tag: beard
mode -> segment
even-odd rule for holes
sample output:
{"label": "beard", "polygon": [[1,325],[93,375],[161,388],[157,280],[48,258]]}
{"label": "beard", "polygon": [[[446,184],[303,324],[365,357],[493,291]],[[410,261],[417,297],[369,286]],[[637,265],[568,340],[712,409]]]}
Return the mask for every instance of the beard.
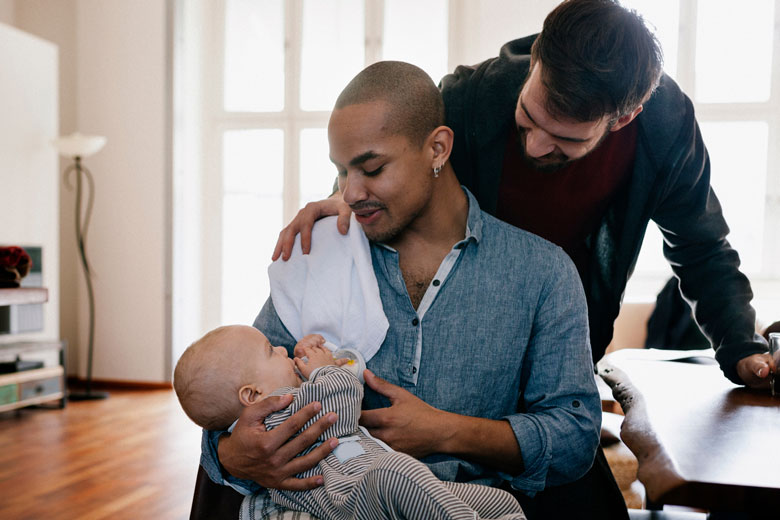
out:
{"label": "beard", "polygon": [[532,157],[527,154],[525,147],[525,139],[527,131],[521,128],[518,131],[515,144],[522,157],[525,162],[539,172],[548,173],[556,172],[566,167],[577,160],[587,155],[597,148],[607,137],[609,130],[606,130],[596,143],[587,153],[580,157],[573,159],[561,152],[554,151],[541,157]]}
{"label": "beard", "polygon": [[526,152],[525,145],[525,141],[527,130],[520,128],[518,131],[515,144],[522,157],[524,162],[536,170],[545,173],[551,173],[559,170],[568,165],[571,161],[568,156],[560,152],[551,152],[539,158],[532,157]]}
{"label": "beard", "polygon": [[362,226],[365,235],[368,240],[372,242],[390,245],[413,221],[417,219],[421,211],[415,211],[394,221],[386,206],[377,202],[365,201],[367,202],[360,202],[350,206],[353,212],[358,212],[362,210],[381,210],[385,213],[382,217],[387,217],[390,221],[387,227],[381,229],[374,225]]}
{"label": "beard", "polygon": [[396,225],[388,229],[378,230],[374,230],[364,227],[363,229],[367,239],[371,242],[389,245],[393,242],[393,240],[399,236],[406,226],[404,225]]}

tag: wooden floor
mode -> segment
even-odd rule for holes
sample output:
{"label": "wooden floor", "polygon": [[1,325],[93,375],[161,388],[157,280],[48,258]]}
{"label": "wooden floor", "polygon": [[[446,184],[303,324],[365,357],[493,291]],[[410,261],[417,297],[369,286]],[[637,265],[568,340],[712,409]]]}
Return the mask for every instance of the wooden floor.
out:
{"label": "wooden floor", "polygon": [[183,519],[188,518],[200,450],[200,431],[182,412],[172,390],[142,390],[138,391],[111,391],[108,400],[69,402],[65,409],[29,409],[0,413],[0,520],[30,519]]}

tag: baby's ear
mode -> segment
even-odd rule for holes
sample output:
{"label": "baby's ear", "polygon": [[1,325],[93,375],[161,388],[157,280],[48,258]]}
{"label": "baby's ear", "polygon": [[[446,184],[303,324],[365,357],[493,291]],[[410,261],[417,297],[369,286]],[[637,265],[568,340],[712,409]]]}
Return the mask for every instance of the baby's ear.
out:
{"label": "baby's ear", "polygon": [[240,403],[245,406],[249,406],[255,404],[261,400],[262,396],[262,392],[253,385],[244,385],[238,391]]}

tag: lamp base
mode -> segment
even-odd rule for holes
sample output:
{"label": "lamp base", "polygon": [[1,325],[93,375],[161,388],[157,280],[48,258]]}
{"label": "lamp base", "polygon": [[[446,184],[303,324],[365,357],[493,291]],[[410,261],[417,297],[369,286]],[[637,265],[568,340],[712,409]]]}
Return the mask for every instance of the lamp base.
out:
{"label": "lamp base", "polygon": [[76,401],[95,400],[104,399],[109,397],[109,392],[101,392],[88,390],[83,392],[70,392],[68,395],[68,400],[72,401]]}

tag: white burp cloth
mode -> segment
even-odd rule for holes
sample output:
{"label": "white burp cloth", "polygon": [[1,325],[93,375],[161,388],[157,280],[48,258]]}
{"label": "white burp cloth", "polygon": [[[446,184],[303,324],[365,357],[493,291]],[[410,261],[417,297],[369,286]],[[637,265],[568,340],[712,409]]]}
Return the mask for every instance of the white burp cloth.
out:
{"label": "white burp cloth", "polygon": [[365,360],[370,360],[383,343],[389,324],[384,312],[372,261],[369,242],[352,214],[348,235],[344,236],[339,233],[336,224],[336,217],[327,217],[316,222],[312,231],[312,243],[310,255],[301,254],[300,236],[296,237],[291,257],[287,262],[278,259],[268,269],[273,305],[281,321],[296,341],[300,341],[305,335],[316,333],[335,344],[360,351]]}

